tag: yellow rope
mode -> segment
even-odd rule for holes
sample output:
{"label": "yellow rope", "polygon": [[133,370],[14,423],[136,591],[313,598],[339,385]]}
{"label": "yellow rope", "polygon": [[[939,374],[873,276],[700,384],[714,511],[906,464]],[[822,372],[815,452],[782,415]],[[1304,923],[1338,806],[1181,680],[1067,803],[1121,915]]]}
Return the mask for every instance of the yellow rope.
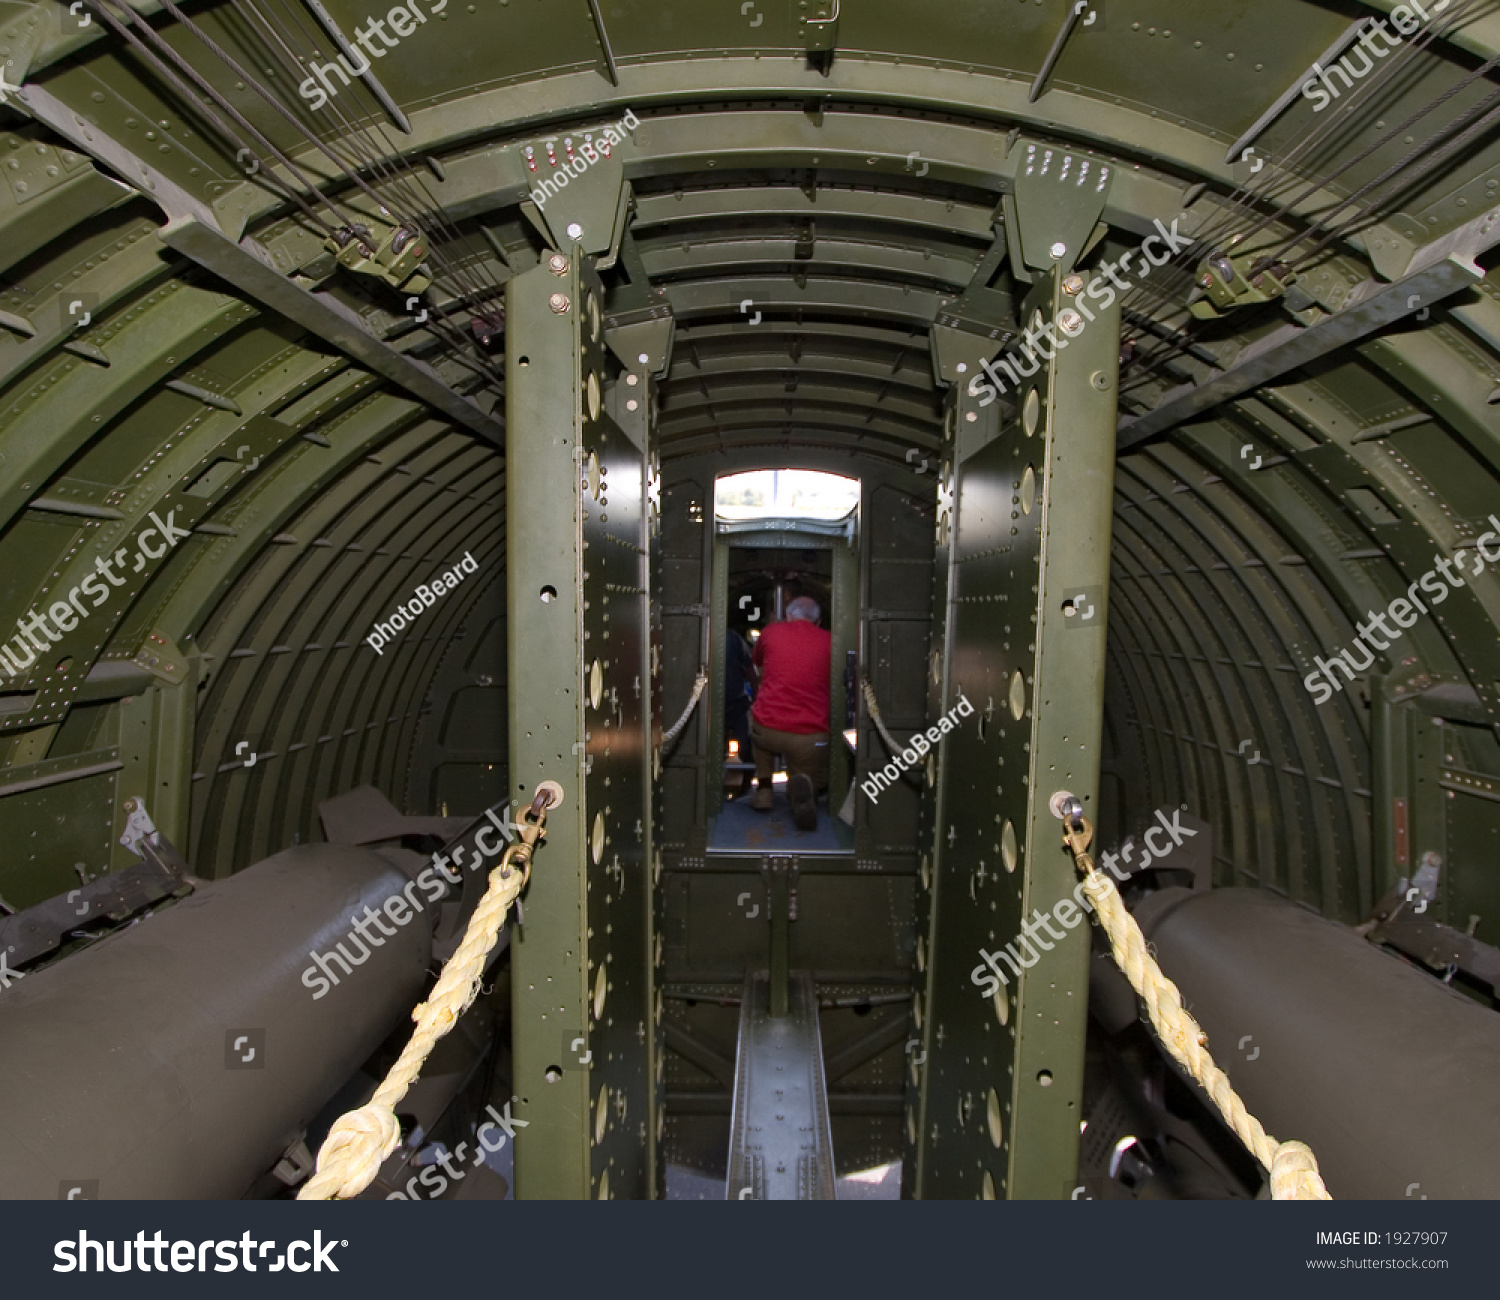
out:
{"label": "yellow rope", "polygon": [[429,998],[411,1012],[416,1026],[406,1047],[368,1103],[343,1115],[331,1128],[319,1152],[314,1173],[298,1193],[298,1200],[347,1199],[358,1195],[374,1180],[381,1166],[400,1141],[400,1127],[394,1109],[416,1079],[436,1042],[450,1031],[477,996],[488,954],[496,943],[509,908],[528,882],[533,848],[545,834],[546,810],[561,801],[561,789],[549,781],[538,793],[537,801],[521,815],[518,841],[509,846],[489,876],[488,887],[470,919],[460,946],[448,959]]}
{"label": "yellow rope", "polygon": [[1148,950],[1140,927],[1128,911],[1112,879],[1097,870],[1087,850],[1093,838],[1093,826],[1081,816],[1073,823],[1080,829],[1064,829],[1064,840],[1084,876],[1083,888],[1094,906],[1095,916],[1109,940],[1115,960],[1145,1004],[1153,1027],[1169,1053],[1199,1082],[1241,1141],[1269,1172],[1273,1199],[1331,1199],[1319,1174],[1317,1162],[1308,1145],[1298,1141],[1279,1142],[1267,1134],[1232,1087],[1227,1075],[1216,1065],[1207,1049],[1207,1036],[1183,1005],[1179,990],[1163,973]]}
{"label": "yellow rope", "polygon": [[708,675],[705,668],[700,666],[690,699],[682,714],[674,725],[662,734],[662,747],[664,748],[672,743],[682,731],[708,683]]}
{"label": "yellow rope", "polygon": [[905,747],[894,739],[884,724],[873,686],[868,675],[863,675],[861,683],[862,690],[870,717],[878,732],[893,754],[899,754]]}

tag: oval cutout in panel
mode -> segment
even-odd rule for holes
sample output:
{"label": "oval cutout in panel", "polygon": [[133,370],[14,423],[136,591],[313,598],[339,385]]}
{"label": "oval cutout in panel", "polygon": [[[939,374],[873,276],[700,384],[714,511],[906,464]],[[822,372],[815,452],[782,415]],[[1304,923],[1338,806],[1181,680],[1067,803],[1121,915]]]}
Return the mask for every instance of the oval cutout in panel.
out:
{"label": "oval cutout in panel", "polygon": [[988,1093],[986,1111],[988,1131],[993,1145],[998,1149],[1002,1145],[1003,1137],[1003,1127],[1000,1103],[996,1090],[992,1086]]}
{"label": "oval cutout in panel", "polygon": [[592,663],[589,674],[589,685],[588,692],[591,706],[598,709],[602,698],[602,668],[599,660],[595,659]]}
{"label": "oval cutout in panel", "polygon": [[1037,481],[1034,469],[1029,463],[1023,473],[1019,492],[1021,509],[1024,514],[1029,516],[1035,507],[1037,496]]}
{"label": "oval cutout in panel", "polygon": [[[594,1138],[596,1144],[602,1142],[608,1124],[608,1086],[602,1083],[597,1097],[595,1111]],[[605,1185],[601,1177],[601,1188]]]}
{"label": "oval cutout in panel", "polygon": [[920,863],[920,877],[922,885],[924,889],[930,889],[931,885],[931,874],[930,855],[927,853],[923,853]]}
{"label": "oval cutout in panel", "polygon": [[909,1143],[914,1145],[916,1141],[916,1125],[914,1111],[909,1105],[906,1109],[906,1130]]}
{"label": "oval cutout in panel", "polygon": [[598,967],[597,972],[592,1002],[594,1018],[596,1022],[601,1021],[605,1005],[608,985],[607,976],[607,963],[601,961]]}
{"label": "oval cutout in panel", "polygon": [[597,500],[600,495],[601,478],[599,461],[596,453],[590,452],[587,464],[587,484],[590,495]]}
{"label": "oval cutout in panel", "polygon": [[1024,433],[1029,437],[1036,433],[1040,414],[1040,400],[1037,388],[1031,388],[1024,399],[1022,413],[1022,424]]}
{"label": "oval cutout in panel", "polygon": [[606,839],[605,825],[602,810],[596,813],[592,829],[590,846],[592,858],[595,866],[601,861]]}
{"label": "oval cutout in panel", "polygon": [[599,303],[597,296],[591,293],[588,296],[588,317],[590,328],[591,341],[598,342],[600,335],[601,315]]}
{"label": "oval cutout in panel", "polygon": [[915,1027],[919,1030],[922,1028],[923,1020],[923,1014],[922,999],[920,994],[914,994],[912,1014]]}
{"label": "oval cutout in panel", "polygon": [[1009,1014],[1008,996],[1004,989],[996,990],[993,1000],[994,1007],[997,1019],[1001,1026],[1008,1026]]}
{"label": "oval cutout in panel", "polygon": [[1012,676],[1009,692],[1009,707],[1014,719],[1018,721],[1022,718],[1026,710],[1026,687],[1023,675],[1018,669]]}
{"label": "oval cutout in panel", "polygon": [[1007,818],[1002,831],[1001,844],[1001,853],[1003,865],[1008,873],[1014,873],[1018,860],[1018,842],[1013,822]]}
{"label": "oval cutout in panel", "polygon": [[[598,420],[601,404],[600,389],[597,377],[591,370],[588,375],[586,381],[586,393],[588,414],[591,420]],[[597,470],[597,460],[595,466]]]}
{"label": "oval cutout in panel", "polygon": [[915,952],[916,967],[919,972],[924,972],[926,964],[925,943],[923,937],[919,935],[917,938]]}
{"label": "oval cutout in panel", "polygon": [[990,1173],[987,1169],[983,1174],[981,1191],[983,1200],[992,1201],[996,1199],[996,1191],[994,1183]]}
{"label": "oval cutout in panel", "polygon": [[600,1178],[598,1196],[598,1200],[606,1200],[610,1199],[609,1183],[609,1176],[607,1167],[601,1174]]}

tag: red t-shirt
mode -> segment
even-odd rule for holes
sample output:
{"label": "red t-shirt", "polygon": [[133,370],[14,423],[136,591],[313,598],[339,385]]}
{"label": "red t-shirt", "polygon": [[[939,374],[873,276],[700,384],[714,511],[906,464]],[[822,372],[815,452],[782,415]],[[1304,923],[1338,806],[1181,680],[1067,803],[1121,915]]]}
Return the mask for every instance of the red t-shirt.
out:
{"label": "red t-shirt", "polygon": [[753,717],[765,727],[794,734],[826,733],[829,729],[831,636],[828,631],[802,619],[768,625],[757,640],[752,660],[761,671],[761,684],[752,709]]}

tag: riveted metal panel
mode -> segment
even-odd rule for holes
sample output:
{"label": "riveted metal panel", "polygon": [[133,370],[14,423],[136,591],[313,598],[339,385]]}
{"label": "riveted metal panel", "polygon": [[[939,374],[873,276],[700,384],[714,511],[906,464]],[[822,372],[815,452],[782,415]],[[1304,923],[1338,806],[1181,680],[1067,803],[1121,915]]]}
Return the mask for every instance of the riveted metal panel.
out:
{"label": "riveted metal panel", "polygon": [[[941,744],[935,808],[934,893],[924,1030],[918,1194],[929,1198],[1066,1197],[1076,1165],[1087,996],[1087,923],[1074,907],[1072,928],[1034,929],[1036,941],[1020,939],[1022,922],[1051,914],[1076,883],[1047,801],[1056,789],[1069,789],[1095,809],[1101,735],[1113,443],[1109,425],[1117,363],[1117,316],[1104,311],[1088,326],[1054,272],[1042,276],[1023,307],[1026,322],[1070,321],[1056,355],[1019,388],[1019,414],[986,444],[978,430],[986,414],[968,385],[950,397],[959,448],[951,540],[952,554],[947,605],[945,710],[959,710],[955,727]],[[979,950],[999,954],[1010,945],[1022,959],[1014,971],[1000,959],[1003,985],[991,975]]]}
{"label": "riveted metal panel", "polygon": [[540,779],[558,779],[568,793],[549,820],[547,845],[540,851],[525,902],[526,920],[513,947],[513,1042],[519,1111],[531,1124],[516,1146],[516,1194],[523,1198],[643,1197],[648,1191],[648,922],[644,768],[649,669],[644,661],[647,567],[643,538],[646,474],[643,453],[604,410],[605,359],[598,278],[570,257],[561,275],[544,265],[511,281],[508,287],[507,510],[509,569],[511,780],[513,797],[526,802]]}

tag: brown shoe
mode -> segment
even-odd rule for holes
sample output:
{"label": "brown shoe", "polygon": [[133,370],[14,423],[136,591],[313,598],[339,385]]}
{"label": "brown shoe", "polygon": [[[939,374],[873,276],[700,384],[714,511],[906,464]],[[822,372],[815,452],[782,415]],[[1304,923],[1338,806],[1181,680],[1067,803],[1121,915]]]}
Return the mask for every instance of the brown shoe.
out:
{"label": "brown shoe", "polygon": [[758,785],[750,797],[750,806],[755,810],[764,812],[772,810],[774,802],[772,786],[768,785]]}
{"label": "brown shoe", "polygon": [[794,824],[799,831],[807,832],[816,831],[818,824],[818,813],[814,789],[810,778],[804,774],[799,774],[790,778],[788,785],[788,799],[792,808]]}

